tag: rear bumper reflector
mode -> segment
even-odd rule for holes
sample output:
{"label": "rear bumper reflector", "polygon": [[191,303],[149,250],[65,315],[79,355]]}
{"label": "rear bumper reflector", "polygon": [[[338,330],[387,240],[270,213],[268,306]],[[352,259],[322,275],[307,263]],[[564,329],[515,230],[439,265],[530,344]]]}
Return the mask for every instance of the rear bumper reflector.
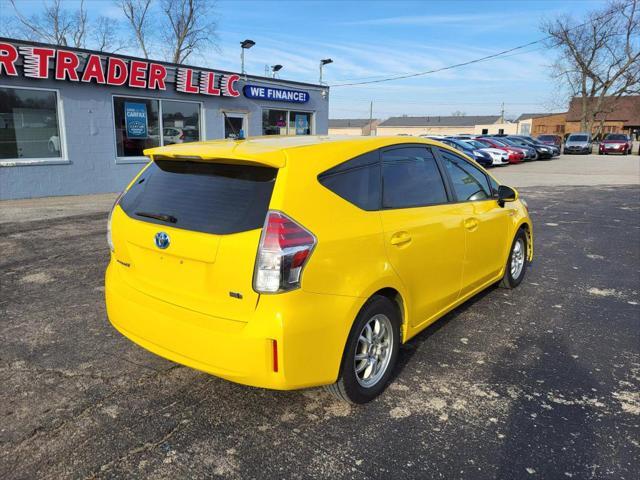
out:
{"label": "rear bumper reflector", "polygon": [[273,366],[273,370],[274,372],[278,372],[278,349],[277,340],[273,339],[271,340],[272,346]]}

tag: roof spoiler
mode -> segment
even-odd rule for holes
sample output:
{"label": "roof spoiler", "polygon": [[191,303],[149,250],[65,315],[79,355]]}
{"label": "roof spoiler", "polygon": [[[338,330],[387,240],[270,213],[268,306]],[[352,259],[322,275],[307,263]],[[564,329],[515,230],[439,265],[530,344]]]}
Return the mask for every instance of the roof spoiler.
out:
{"label": "roof spoiler", "polygon": [[263,167],[280,168],[284,167],[285,163],[284,159],[272,158],[258,158],[236,157],[217,157],[190,155],[154,154],[148,150],[144,150],[144,154],[149,157],[152,161],[158,161],[166,160],[192,162],[215,163],[238,165],[260,166]]}

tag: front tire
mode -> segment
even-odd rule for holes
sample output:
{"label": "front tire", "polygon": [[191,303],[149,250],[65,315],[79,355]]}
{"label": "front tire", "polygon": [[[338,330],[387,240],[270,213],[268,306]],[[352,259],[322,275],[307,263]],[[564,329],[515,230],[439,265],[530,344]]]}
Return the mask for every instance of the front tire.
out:
{"label": "front tire", "polygon": [[364,404],[374,399],[384,391],[391,377],[397,361],[400,342],[400,315],[397,307],[392,301],[385,297],[375,295],[365,304],[356,318],[349,335],[345,349],[338,379],[336,383],[325,387],[328,391],[343,401],[355,404]]}
{"label": "front tire", "polygon": [[527,236],[525,230],[520,228],[513,241],[512,245],[505,268],[505,272],[500,284],[501,287],[509,289],[517,288],[524,278],[528,264],[527,255],[528,251]]}

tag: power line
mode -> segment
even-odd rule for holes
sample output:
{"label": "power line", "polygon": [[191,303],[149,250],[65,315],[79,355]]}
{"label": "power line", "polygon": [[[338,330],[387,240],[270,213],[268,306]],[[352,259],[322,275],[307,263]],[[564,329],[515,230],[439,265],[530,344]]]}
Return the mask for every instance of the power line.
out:
{"label": "power line", "polygon": [[473,60],[426,71],[389,77],[383,79],[331,85],[332,88],[339,87],[362,85],[380,83],[397,80],[411,78],[440,72],[489,60],[517,50],[519,50],[539,43],[543,40],[538,40],[506,50]]}
{"label": "power line", "polygon": [[[405,74],[396,73],[388,74],[383,74],[371,76],[361,77],[347,78],[336,80],[342,82],[346,82],[364,80],[378,79],[382,79],[391,78],[387,75],[397,75],[401,76]],[[531,53],[545,49],[546,47],[542,46],[528,51],[514,53],[510,55],[502,55],[502,58],[507,58],[509,57]],[[334,86],[346,86],[341,84],[331,85]],[[416,74],[416,75],[425,74],[428,72]],[[365,83],[373,83],[371,82],[362,82]]]}
{"label": "power line", "polygon": [[[493,54],[468,61],[422,72],[411,73],[393,76],[381,79],[358,82],[346,83],[330,85],[331,88],[340,87],[353,86],[380,83],[422,76],[440,72],[490,60],[543,42],[553,37],[550,35],[543,38],[524,44]],[[618,12],[617,11],[610,11],[600,17],[597,17],[566,30],[569,31],[585,26],[591,22],[601,20]],[[634,3],[635,0],[632,1],[621,7],[623,10]]]}

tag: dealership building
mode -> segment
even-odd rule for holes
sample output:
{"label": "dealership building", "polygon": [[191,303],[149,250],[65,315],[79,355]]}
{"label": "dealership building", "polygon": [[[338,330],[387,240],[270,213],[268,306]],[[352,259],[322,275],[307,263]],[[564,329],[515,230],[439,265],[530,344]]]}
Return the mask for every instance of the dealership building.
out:
{"label": "dealership building", "polygon": [[328,86],[289,81],[72,48],[0,38],[0,200],[60,195],[74,195],[120,191],[146,161],[142,150],[152,147],[193,141],[271,135],[307,135],[328,133]]}

